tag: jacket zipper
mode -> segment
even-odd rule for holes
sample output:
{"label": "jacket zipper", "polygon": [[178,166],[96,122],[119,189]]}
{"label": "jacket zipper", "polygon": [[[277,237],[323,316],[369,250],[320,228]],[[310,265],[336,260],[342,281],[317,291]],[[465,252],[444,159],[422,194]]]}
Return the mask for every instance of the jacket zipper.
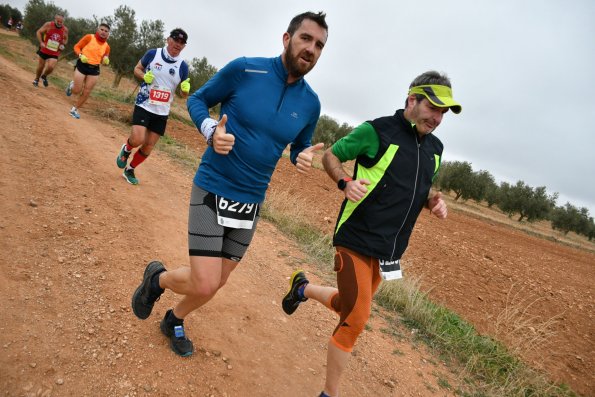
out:
{"label": "jacket zipper", "polygon": [[419,172],[420,156],[420,143],[417,135],[414,130],[414,136],[416,144],[417,152],[417,161],[415,178],[414,185],[413,193],[412,195],[410,204],[402,223],[395,236],[393,245],[393,249],[390,258],[391,261],[394,260],[393,258],[396,248],[397,239],[406,223],[411,209],[415,200]]}
{"label": "jacket zipper", "polygon": [[277,107],[277,113],[279,113],[284,102],[284,99],[285,95],[288,85],[286,82],[284,85],[283,91],[282,91],[280,100]]}

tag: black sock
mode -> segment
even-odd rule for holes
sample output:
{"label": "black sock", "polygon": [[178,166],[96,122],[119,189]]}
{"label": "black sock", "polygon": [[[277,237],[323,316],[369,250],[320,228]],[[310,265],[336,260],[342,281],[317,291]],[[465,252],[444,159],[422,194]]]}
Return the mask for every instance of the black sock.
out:
{"label": "black sock", "polygon": [[183,325],[184,320],[176,317],[173,312],[173,309],[171,309],[167,312],[166,319],[166,323],[172,328],[179,325]]}
{"label": "black sock", "polygon": [[164,292],[164,289],[160,287],[159,282],[159,277],[161,273],[161,272],[158,273],[152,276],[151,281],[151,289],[156,292],[160,293],[160,294]]}

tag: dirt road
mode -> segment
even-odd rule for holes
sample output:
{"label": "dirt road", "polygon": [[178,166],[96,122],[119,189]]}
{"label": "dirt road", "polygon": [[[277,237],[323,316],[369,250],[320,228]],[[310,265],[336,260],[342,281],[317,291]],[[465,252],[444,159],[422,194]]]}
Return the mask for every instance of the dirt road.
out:
{"label": "dirt road", "polygon": [[[127,185],[115,165],[115,156],[129,131],[127,127],[98,118],[90,109],[98,103],[91,101],[78,121],[68,116],[69,100],[56,86],[32,88],[32,74],[0,54],[0,84],[11,97],[4,102],[0,132],[0,305],[0,389],[8,396],[121,396],[168,395],[227,396],[315,396],[322,388],[327,338],[337,320],[322,307],[309,302],[290,317],[283,314],[279,302],[286,289],[288,275],[297,267],[304,267],[315,282],[320,278],[317,270],[292,243],[268,223],[262,221],[250,251],[225,288],[210,303],[187,319],[187,330],[198,350],[190,359],[181,359],[172,353],[157,326],[165,311],[177,301],[173,293],[165,293],[149,320],[138,321],[130,311],[130,297],[148,261],[161,258],[169,269],[187,265],[186,220],[192,173],[157,151],[138,170],[140,186]],[[556,333],[546,344],[526,354],[527,359],[544,367],[554,380],[566,382],[586,396],[594,393],[593,287],[595,255],[535,238],[512,229],[454,212],[445,223],[422,214],[407,255],[411,275],[423,275],[422,287],[431,290],[431,296],[474,323],[481,332],[493,333],[495,320],[508,307],[537,299],[526,313],[542,321],[559,315],[551,329]],[[440,379],[456,384],[455,368],[448,368],[423,347],[408,341],[398,342],[382,330],[389,328],[380,314],[374,316],[357,347],[344,380],[343,396],[451,396],[450,392],[438,386]],[[283,158],[271,184],[273,191],[289,191],[298,200],[309,202],[309,216],[325,228],[333,227],[339,195],[320,169],[302,179]],[[203,145],[193,128],[171,120],[167,132],[194,148]],[[56,73],[70,73],[70,68],[62,64]],[[511,290],[521,294],[507,300]]]}

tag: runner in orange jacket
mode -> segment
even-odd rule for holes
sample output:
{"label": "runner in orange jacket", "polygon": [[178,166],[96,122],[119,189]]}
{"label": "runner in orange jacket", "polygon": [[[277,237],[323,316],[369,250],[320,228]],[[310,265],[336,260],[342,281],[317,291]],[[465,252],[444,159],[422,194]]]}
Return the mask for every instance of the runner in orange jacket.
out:
{"label": "runner in orange jacket", "polygon": [[98,28],[95,34],[86,34],[74,47],[74,51],[79,58],[75,67],[73,80],[71,81],[66,89],[66,95],[80,94],[74,105],[70,111],[70,115],[78,120],[80,117],[78,110],[87,100],[97,81],[100,73],[100,64],[109,65],[109,60],[110,48],[107,41],[110,31],[110,26],[105,23],[101,23]]}

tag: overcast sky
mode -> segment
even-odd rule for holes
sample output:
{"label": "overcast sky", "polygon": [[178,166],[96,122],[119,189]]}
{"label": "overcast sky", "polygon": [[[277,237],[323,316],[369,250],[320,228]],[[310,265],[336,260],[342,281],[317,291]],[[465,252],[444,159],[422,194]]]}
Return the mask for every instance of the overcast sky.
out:
{"label": "overcast sky", "polygon": [[[475,171],[487,170],[500,182],[523,181],[533,187],[546,186],[549,194],[558,192],[560,206],[569,201],[576,206],[589,208],[590,216],[595,216],[595,77],[595,0],[506,0],[492,1],[470,0],[419,0],[406,3],[393,0],[369,1],[341,0],[288,2],[279,0],[253,1],[208,1],[180,0],[169,3],[151,0],[105,0],[94,2],[75,0],[54,0],[56,5],[67,10],[71,17],[110,16],[120,4],[126,4],[136,11],[137,21],[162,19],[168,32],[175,27],[183,27],[189,33],[189,42],[183,54],[186,59],[203,56],[218,69],[237,56],[278,56],[282,50],[282,35],[292,17],[304,11],[326,11],[330,36],[318,64],[306,77],[321,99],[323,113],[354,126],[364,121],[391,114],[403,105],[409,83],[418,74],[431,69],[447,73],[452,82],[454,97],[464,106],[461,115],[448,113],[436,133],[445,145],[444,160],[469,161]],[[8,4],[23,11],[27,0],[9,0]]]}

